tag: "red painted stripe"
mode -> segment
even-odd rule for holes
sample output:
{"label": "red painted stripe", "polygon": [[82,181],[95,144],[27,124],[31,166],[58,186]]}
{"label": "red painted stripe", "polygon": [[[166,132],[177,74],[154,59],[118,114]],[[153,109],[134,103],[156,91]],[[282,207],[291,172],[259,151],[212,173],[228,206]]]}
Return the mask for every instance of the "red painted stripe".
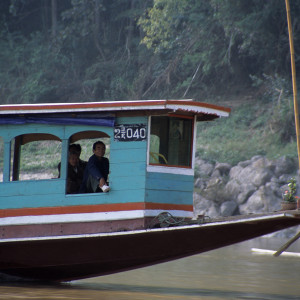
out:
{"label": "red painted stripe", "polygon": [[89,205],[68,206],[64,207],[49,207],[33,208],[11,209],[4,209],[0,210],[0,218],[7,217],[25,216],[42,215],[47,215],[70,214],[83,213],[106,212],[110,212],[123,211],[152,209],[163,210],[176,210],[193,211],[193,206],[191,205],[162,204],[160,203],[148,203],[140,202],[138,203],[111,204]]}

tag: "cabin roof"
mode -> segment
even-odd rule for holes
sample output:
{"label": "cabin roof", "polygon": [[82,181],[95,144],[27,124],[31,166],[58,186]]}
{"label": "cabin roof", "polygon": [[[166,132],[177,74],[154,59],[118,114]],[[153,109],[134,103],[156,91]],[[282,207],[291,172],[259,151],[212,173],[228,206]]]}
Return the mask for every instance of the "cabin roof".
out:
{"label": "cabin roof", "polygon": [[116,101],[94,102],[72,103],[55,103],[33,104],[20,104],[0,105],[0,115],[15,115],[38,114],[67,113],[75,113],[108,112],[112,113],[142,111],[149,114],[166,113],[182,113],[200,116],[207,115],[213,115],[217,117],[227,117],[230,112],[230,108],[223,107],[217,105],[189,100],[136,100],[132,101]]}

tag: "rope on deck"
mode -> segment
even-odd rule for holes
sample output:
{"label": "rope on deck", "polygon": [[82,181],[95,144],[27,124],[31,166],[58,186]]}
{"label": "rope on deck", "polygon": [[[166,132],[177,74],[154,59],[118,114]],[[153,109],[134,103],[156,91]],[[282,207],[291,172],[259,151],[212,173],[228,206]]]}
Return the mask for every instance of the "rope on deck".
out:
{"label": "rope on deck", "polygon": [[204,216],[199,217],[195,220],[190,220],[192,219],[181,217],[183,218],[175,217],[170,213],[166,211],[162,212],[155,217],[151,222],[149,225],[149,228],[163,228],[170,227],[187,225],[198,224],[202,224],[209,221],[211,217],[206,216],[202,215]]}

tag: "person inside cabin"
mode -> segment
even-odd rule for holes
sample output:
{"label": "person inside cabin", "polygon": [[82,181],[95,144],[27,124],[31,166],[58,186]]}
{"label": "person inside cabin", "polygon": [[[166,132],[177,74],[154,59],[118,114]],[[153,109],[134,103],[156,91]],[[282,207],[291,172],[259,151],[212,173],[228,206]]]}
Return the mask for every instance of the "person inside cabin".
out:
{"label": "person inside cabin", "polygon": [[84,172],[84,168],[80,165],[79,161],[79,157],[78,153],[73,151],[69,151],[68,159],[67,180],[66,193],[69,194],[74,194],[78,193],[83,179]]}
{"label": "person inside cabin", "polygon": [[86,193],[101,192],[108,192],[110,189],[107,182],[109,171],[109,160],[104,156],[106,149],[105,145],[102,141],[98,141],[93,144],[93,155],[89,159],[87,165],[85,169],[83,180],[80,188],[80,192],[83,193],[88,192]]}
{"label": "person inside cabin", "polygon": [[80,157],[82,149],[80,144],[71,144],[69,147],[69,151],[72,151],[77,153],[78,154],[79,162],[79,166],[84,170],[87,164],[87,162],[82,160],[81,158],[80,160]]}
{"label": "person inside cabin", "polygon": [[[71,194],[78,193],[82,182],[85,168],[87,164],[88,163],[80,159],[81,149],[81,148],[80,144],[72,144],[69,146],[68,157],[67,179],[67,183],[66,192],[67,194]],[[58,164],[58,169],[59,173],[58,178],[60,178],[60,173],[61,163]]]}
{"label": "person inside cabin", "polygon": [[[78,164],[80,168],[84,170],[87,164],[87,162],[80,159],[81,152],[82,150],[80,144],[73,144],[69,145],[69,149],[68,156],[71,153],[77,155],[78,157]],[[58,166],[58,178],[60,178],[60,173],[61,163],[59,163]]]}

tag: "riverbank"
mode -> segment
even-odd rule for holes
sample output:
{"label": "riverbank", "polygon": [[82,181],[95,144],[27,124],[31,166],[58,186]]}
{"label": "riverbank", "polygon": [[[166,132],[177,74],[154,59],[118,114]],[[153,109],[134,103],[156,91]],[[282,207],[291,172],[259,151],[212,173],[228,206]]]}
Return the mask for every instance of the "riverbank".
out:
{"label": "riverbank", "polygon": [[[275,160],[270,160],[263,156],[254,156],[249,160],[243,161],[234,166],[226,163],[210,163],[198,157],[196,159],[196,168],[194,200],[194,206],[195,214],[203,214],[213,218],[221,216],[230,216],[279,211],[282,199],[282,195],[287,188],[288,180],[293,177],[297,178],[297,160],[283,156]],[[295,229],[284,231],[284,236],[289,236],[295,233]],[[297,184],[299,192],[299,180]]]}

